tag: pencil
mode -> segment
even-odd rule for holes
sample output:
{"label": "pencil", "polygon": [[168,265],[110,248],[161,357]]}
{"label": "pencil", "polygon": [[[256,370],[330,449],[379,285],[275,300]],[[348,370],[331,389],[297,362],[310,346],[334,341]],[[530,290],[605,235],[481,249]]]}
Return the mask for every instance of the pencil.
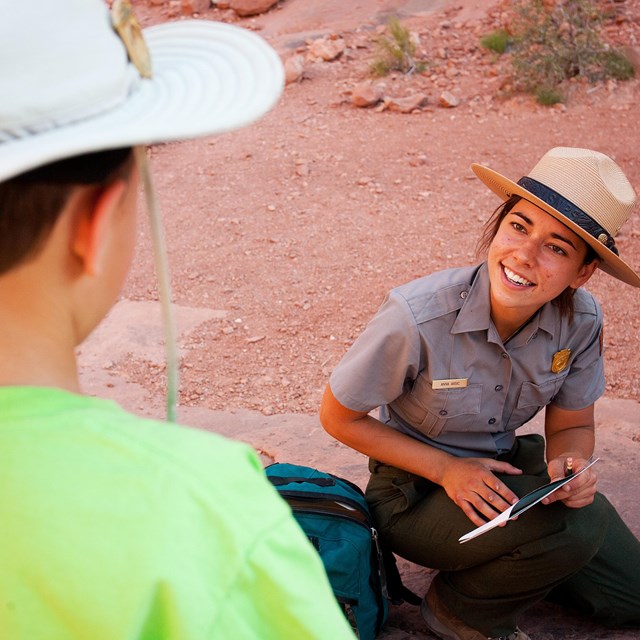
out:
{"label": "pencil", "polygon": [[573,475],[573,460],[570,456],[565,460],[564,469],[564,476],[567,477]]}

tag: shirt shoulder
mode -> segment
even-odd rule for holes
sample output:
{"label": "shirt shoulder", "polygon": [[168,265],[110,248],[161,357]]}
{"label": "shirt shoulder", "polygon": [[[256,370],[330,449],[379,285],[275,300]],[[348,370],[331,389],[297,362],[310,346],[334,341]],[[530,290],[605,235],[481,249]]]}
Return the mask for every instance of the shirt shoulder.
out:
{"label": "shirt shoulder", "polygon": [[242,442],[230,439],[218,434],[187,426],[146,420],[127,414],[132,421],[120,435],[134,452],[134,456],[143,464],[155,469],[156,474],[164,477],[191,497],[197,496],[201,502],[228,514],[227,523],[236,523],[238,529],[250,526],[242,535],[249,540],[260,528],[250,524],[257,514],[261,513],[261,525],[267,527],[284,516],[287,511],[273,493],[270,483],[266,480],[261,463],[254,449]]}
{"label": "shirt shoulder", "polygon": [[574,298],[574,313],[577,315],[581,314],[583,315],[595,317],[598,319],[602,319],[602,311],[599,303],[595,297],[587,290],[581,287],[575,291]]}
{"label": "shirt shoulder", "polygon": [[462,306],[474,281],[479,268],[477,265],[471,267],[453,268],[433,273],[393,289],[390,294],[404,300],[412,313],[415,320],[418,324],[458,311]]}

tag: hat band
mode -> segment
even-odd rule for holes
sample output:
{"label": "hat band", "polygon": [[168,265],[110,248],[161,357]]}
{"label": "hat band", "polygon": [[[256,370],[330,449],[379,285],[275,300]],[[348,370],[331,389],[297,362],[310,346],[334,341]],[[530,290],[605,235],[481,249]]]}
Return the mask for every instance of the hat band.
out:
{"label": "hat band", "polygon": [[532,178],[525,176],[519,180],[517,184],[525,189],[538,198],[542,200],[563,215],[576,224],[589,234],[596,240],[610,250],[618,257],[619,253],[615,245],[615,241],[613,237],[591,217],[573,203],[552,189]]}

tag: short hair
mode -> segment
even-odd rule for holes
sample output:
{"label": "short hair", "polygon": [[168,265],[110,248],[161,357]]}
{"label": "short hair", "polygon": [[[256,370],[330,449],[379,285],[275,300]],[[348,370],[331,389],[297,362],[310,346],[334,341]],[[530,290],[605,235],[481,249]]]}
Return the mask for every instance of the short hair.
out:
{"label": "short hair", "polygon": [[74,188],[78,186],[106,185],[118,178],[124,178],[129,174],[133,161],[132,149],[128,147],[85,154],[54,162],[31,170],[0,183],[0,275],[35,257],[43,246]]}
{"label": "short hair", "polygon": [[[486,255],[492,242],[495,237],[502,222],[506,216],[515,206],[523,198],[518,195],[512,195],[495,210],[490,218],[485,224],[477,245],[477,253],[480,257]],[[574,299],[575,289],[568,287],[552,301],[558,307],[561,317],[566,316],[571,324],[574,313]],[[584,264],[589,264],[598,258],[597,254],[589,244],[585,242],[587,249],[584,261]]]}

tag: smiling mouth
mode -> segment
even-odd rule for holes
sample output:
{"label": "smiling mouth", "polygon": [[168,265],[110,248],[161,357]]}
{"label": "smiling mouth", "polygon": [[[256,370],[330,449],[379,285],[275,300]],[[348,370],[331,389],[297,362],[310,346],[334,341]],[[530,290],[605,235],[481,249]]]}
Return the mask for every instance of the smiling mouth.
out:
{"label": "smiling mouth", "polygon": [[534,283],[529,281],[523,277],[515,273],[503,265],[504,273],[508,281],[516,285],[526,287],[530,287],[534,286]]}

